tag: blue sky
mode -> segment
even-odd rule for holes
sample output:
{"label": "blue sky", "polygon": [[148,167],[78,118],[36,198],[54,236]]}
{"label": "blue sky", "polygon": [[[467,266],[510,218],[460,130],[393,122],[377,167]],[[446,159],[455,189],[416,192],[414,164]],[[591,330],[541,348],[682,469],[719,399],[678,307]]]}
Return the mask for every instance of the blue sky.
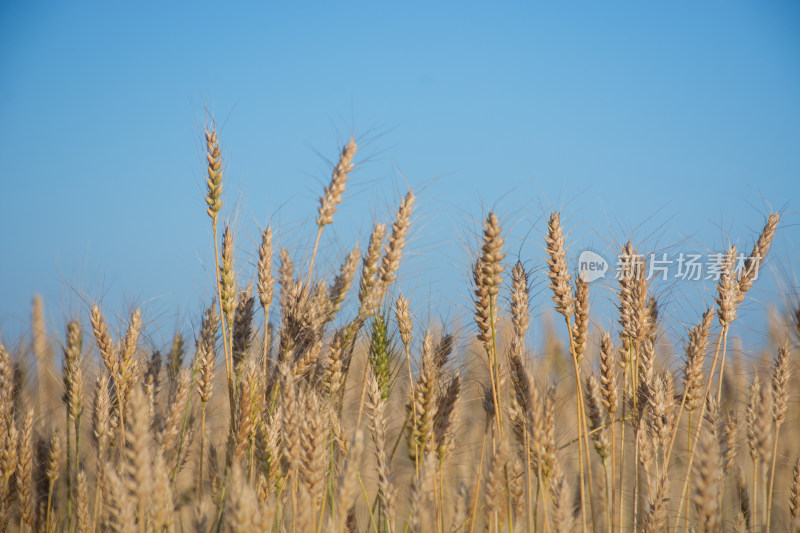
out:
{"label": "blue sky", "polygon": [[[229,6],[197,3],[152,4],[3,2],[0,6],[0,141],[4,164],[3,252],[0,264],[0,328],[7,339],[26,331],[32,294],[44,295],[50,320],[59,330],[66,316],[85,315],[88,301],[101,301],[110,316],[120,316],[129,305],[144,305],[154,345],[195,321],[211,292],[209,223],[203,208],[203,165],[200,135],[209,108],[216,116],[226,160],[225,216],[236,224],[240,268],[248,274],[260,227],[271,221],[281,241],[302,260],[310,243],[317,200],[341,143],[354,134],[361,148],[343,205],[323,239],[323,268],[332,268],[357,239],[363,247],[373,218],[387,220],[408,185],[417,190],[419,207],[401,280],[423,316],[454,318],[468,312],[468,251],[485,210],[496,209],[508,231],[509,257],[520,254],[530,268],[541,270],[544,215],[552,207],[563,209],[574,257],[585,247],[609,256],[631,233],[644,250],[719,251],[730,241],[749,249],[770,207],[785,211],[768,272],[749,305],[760,317],[770,301],[780,306],[783,284],[797,287],[800,148],[800,4],[793,2],[613,2],[538,3],[408,2],[270,2]],[[713,284],[674,282],[660,288],[676,322],[693,321],[698,307],[711,302]],[[608,283],[594,294],[600,314],[614,306]],[[546,309],[546,290],[538,272],[538,313]],[[763,318],[741,328],[760,329]]]}

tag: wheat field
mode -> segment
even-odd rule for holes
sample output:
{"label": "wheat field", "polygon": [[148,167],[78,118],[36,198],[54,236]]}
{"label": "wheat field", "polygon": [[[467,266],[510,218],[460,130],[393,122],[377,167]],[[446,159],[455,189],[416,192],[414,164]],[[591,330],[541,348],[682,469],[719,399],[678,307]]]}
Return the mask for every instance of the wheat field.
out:
{"label": "wheat field", "polygon": [[[0,523],[3,531],[446,532],[788,531],[800,533],[800,377],[796,372],[800,334],[800,301],[774,321],[759,358],[746,358],[733,345],[738,312],[781,224],[780,212],[768,213],[751,249],[729,248],[723,258],[714,300],[677,339],[665,343],[659,302],[647,277],[644,252],[631,240],[619,247],[626,266],[616,286],[618,315],[612,331],[598,331],[590,317],[590,286],[567,259],[569,234],[558,211],[550,212],[545,237],[546,265],[510,261],[504,244],[503,213],[487,213],[470,270],[474,308],[464,335],[454,336],[446,324],[424,323],[397,286],[417,200],[413,191],[405,193],[392,220],[379,220],[329,276],[318,267],[327,227],[333,223],[358,151],[355,139],[345,144],[319,201],[309,256],[292,257],[267,227],[247,269],[233,228],[224,222],[224,160],[213,124],[204,133],[207,161],[206,204],[213,240],[215,298],[197,312],[193,339],[176,332],[171,345],[152,350],[141,341],[149,319],[135,308],[120,325],[109,319],[120,311],[91,304],[54,335],[45,322],[44,301],[34,297],[30,340],[0,343]],[[547,272],[543,289],[550,295],[556,323],[544,333],[553,348],[545,359],[534,354],[530,332],[532,268]],[[735,268],[738,253],[745,253],[744,269]]]}

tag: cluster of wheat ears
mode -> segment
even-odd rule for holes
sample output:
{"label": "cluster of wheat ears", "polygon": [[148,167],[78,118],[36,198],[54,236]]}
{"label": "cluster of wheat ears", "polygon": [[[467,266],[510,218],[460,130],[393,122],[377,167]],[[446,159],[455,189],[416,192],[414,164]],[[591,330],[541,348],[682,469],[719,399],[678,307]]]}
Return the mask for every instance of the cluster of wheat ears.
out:
{"label": "cluster of wheat ears", "polygon": [[[800,531],[800,447],[791,441],[800,435],[800,409],[788,409],[800,326],[800,302],[758,362],[743,370],[741,353],[727,346],[729,333],[779,224],[780,214],[770,213],[742,269],[735,270],[736,247],[726,250],[713,305],[686,332],[681,353],[660,343],[658,303],[646,275],[645,261],[630,241],[621,248],[623,271],[618,283],[619,331],[590,333],[589,285],[571,271],[559,212],[550,214],[545,240],[549,286],[568,341],[550,362],[534,357],[525,336],[531,322],[529,274],[520,261],[507,271],[499,216],[488,213],[472,268],[475,334],[460,347],[444,327],[421,324],[395,282],[412,222],[415,196],[410,190],[400,203],[391,227],[375,223],[363,256],[356,245],[328,280],[314,269],[324,228],[332,223],[358,148],[352,139],[343,148],[319,203],[313,250],[299,273],[284,247],[275,259],[272,229],[264,229],[251,279],[235,268],[234,232],[226,226],[219,240],[224,165],[215,128],[206,130],[207,210],[212,226],[216,284],[187,358],[184,338],[179,332],[165,353],[142,346],[143,315],[136,309],[115,335],[98,304],[68,323],[63,342],[47,337],[41,300],[34,299],[32,344],[0,349],[0,529],[15,531],[296,531],[596,531]],[[61,380],[53,366],[53,345],[61,352]],[[358,274],[357,299],[347,300]]]}

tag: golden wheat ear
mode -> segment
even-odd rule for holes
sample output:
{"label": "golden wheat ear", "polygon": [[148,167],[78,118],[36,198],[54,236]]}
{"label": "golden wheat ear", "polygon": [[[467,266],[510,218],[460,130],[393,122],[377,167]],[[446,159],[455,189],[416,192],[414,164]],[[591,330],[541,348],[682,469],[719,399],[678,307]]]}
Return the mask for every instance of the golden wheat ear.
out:
{"label": "golden wheat ear", "polygon": [[338,161],[333,171],[330,183],[325,189],[319,200],[318,213],[316,219],[317,231],[306,279],[306,285],[310,284],[313,268],[323,229],[327,225],[331,224],[338,205],[342,200],[348,175],[354,169],[353,159],[357,150],[357,145],[352,137],[342,150]]}
{"label": "golden wheat ear", "polygon": [[267,372],[270,339],[269,338],[269,310],[273,300],[274,292],[275,279],[272,272],[273,250],[273,238],[271,225],[263,231],[260,245],[258,251],[258,257],[257,270],[258,276],[257,289],[264,316],[262,346],[262,371],[265,376]]}
{"label": "golden wheat ear", "polygon": [[791,522],[793,531],[797,531],[800,526],[800,458],[798,458],[794,465],[789,498],[789,507],[791,518]]}
{"label": "golden wheat ear", "polygon": [[575,302],[570,290],[571,275],[569,273],[566,258],[566,248],[559,212],[552,212],[548,222],[548,231],[545,237],[548,268],[548,276],[550,280],[550,287],[553,292],[553,300],[556,305],[556,310],[565,317],[571,316],[574,311]]}
{"label": "golden wheat ear", "polygon": [[338,161],[333,171],[330,183],[325,189],[323,194],[319,200],[319,204],[318,213],[316,221],[317,226],[321,227],[333,223],[333,215],[336,211],[337,206],[341,202],[349,172],[353,170],[354,166],[352,162],[357,150],[357,145],[352,137],[347,144],[343,147]]}
{"label": "golden wheat ear", "polygon": [[697,461],[694,467],[693,479],[695,480],[695,486],[692,498],[697,512],[698,526],[700,531],[707,533],[719,530],[722,514],[719,506],[721,486],[723,481],[720,451],[717,430],[716,410],[715,406],[707,410],[708,422],[703,427],[700,440],[697,447]]}
{"label": "golden wheat ear", "polygon": [[33,477],[34,459],[33,425],[34,409],[28,409],[19,438],[19,448],[17,466],[16,481],[19,506],[20,526],[20,531],[24,531],[26,527],[33,532],[35,526],[34,501],[36,490]]}
{"label": "golden wheat ear", "polygon": [[222,162],[221,152],[215,127],[210,130],[206,129],[204,133],[206,144],[207,172],[207,178],[206,182],[207,188],[206,200],[207,208],[207,212],[213,223],[216,225],[218,218],[218,213],[221,211],[223,203],[221,198],[223,185]]}

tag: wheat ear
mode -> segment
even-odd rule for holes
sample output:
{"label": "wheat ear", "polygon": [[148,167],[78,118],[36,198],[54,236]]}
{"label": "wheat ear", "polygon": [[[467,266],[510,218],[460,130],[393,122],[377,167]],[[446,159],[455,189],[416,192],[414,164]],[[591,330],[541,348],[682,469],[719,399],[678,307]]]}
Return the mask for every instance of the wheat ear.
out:
{"label": "wheat ear", "polygon": [[71,519],[72,509],[74,502],[72,488],[72,471],[71,434],[74,428],[75,448],[74,452],[75,470],[76,474],[80,469],[79,465],[80,443],[80,419],[83,408],[83,375],[81,367],[82,335],[79,321],[75,320],[68,324],[65,345],[63,352],[63,381],[65,393],[63,398],[66,404],[66,434],[68,511]]}
{"label": "wheat ear", "polygon": [[[695,490],[693,496],[693,500],[697,509],[699,524],[704,533],[717,531],[720,523],[721,513],[719,506],[722,476],[722,470],[719,443],[716,428],[717,421],[715,417],[716,408],[706,410],[711,417],[701,434],[701,440],[696,446],[698,459],[695,469]],[[713,402],[713,398],[709,398],[709,402]]]}
{"label": "wheat ear", "polygon": [[370,372],[368,376],[368,397],[367,401],[370,417],[370,429],[375,447],[378,481],[378,491],[382,512],[385,516],[385,524],[388,533],[393,533],[395,524],[395,513],[396,491],[392,479],[390,459],[386,447],[386,403],[381,394],[374,372]]}
{"label": "wheat ear", "polygon": [[352,161],[357,149],[357,145],[352,137],[342,150],[337,164],[334,168],[330,183],[325,189],[323,194],[320,198],[316,223],[318,228],[306,278],[306,286],[310,283],[313,267],[323,228],[333,222],[333,215],[337,209],[337,205],[341,202],[348,176],[354,167]]}
{"label": "wheat ear", "polygon": [[794,465],[789,500],[789,508],[791,519],[791,523],[792,531],[796,532],[800,530],[800,457]]}
{"label": "wheat ear", "polygon": [[33,409],[28,409],[24,422],[22,431],[19,437],[19,447],[16,478],[20,520],[20,531],[24,531],[26,525],[32,532],[34,528],[34,490],[33,467],[33,421],[34,413]]}
{"label": "wheat ear", "polygon": [[330,322],[339,311],[352,285],[358,265],[360,257],[360,252],[357,244],[346,258],[340,267],[338,274],[330,285],[328,291],[328,307],[327,314],[325,318],[326,323]]}
{"label": "wheat ear", "polygon": [[362,320],[373,313],[377,304],[376,299],[376,286],[379,280],[377,276],[381,250],[386,233],[386,226],[383,224],[376,224],[373,228],[367,250],[362,259],[362,265],[358,296],[359,300],[359,311],[358,316]]}
{"label": "wheat ear", "polygon": [[766,526],[766,530],[770,531],[775,469],[778,449],[778,439],[781,427],[786,416],[789,393],[787,388],[791,374],[789,363],[789,350],[788,345],[784,344],[778,348],[778,354],[775,362],[771,381],[773,401],[772,406],[772,416],[775,429],[773,440],[772,459],[768,491]]}
{"label": "wheat ear", "polygon": [[499,317],[498,298],[499,288],[502,282],[502,276],[503,266],[501,262],[505,255],[502,250],[504,241],[501,235],[502,231],[498,218],[494,213],[490,212],[484,223],[483,240],[480,257],[476,261],[473,271],[473,278],[475,297],[475,316],[479,331],[478,338],[483,344],[487,357],[492,394],[492,400],[496,408],[495,421],[497,425],[498,436],[502,437],[502,405],[500,383],[499,359],[497,349],[497,325]]}
{"label": "wheat ear", "polygon": [[216,336],[219,321],[216,311],[216,303],[212,302],[205,312],[202,324],[200,337],[197,342],[196,353],[196,366],[200,368],[197,383],[197,388],[201,403],[201,419],[198,485],[198,499],[202,502],[204,485],[203,480],[203,474],[206,410],[212,394],[216,359]]}
{"label": "wheat ear", "polygon": [[262,371],[263,375],[267,375],[268,364],[269,335],[269,312],[274,294],[274,285],[275,281],[272,271],[272,240],[273,238],[271,226],[268,226],[262,233],[262,239],[258,251],[259,257],[257,266],[258,268],[258,282],[257,286],[259,297],[259,301],[263,310],[264,318],[262,346]]}
{"label": "wheat ear", "polygon": [[47,463],[45,469],[45,476],[47,480],[47,499],[45,523],[49,531],[51,520],[53,497],[56,482],[60,474],[62,447],[61,437],[58,431],[54,431],[51,435]]}
{"label": "wheat ear", "polygon": [[[578,422],[579,466],[582,522],[581,527],[584,532],[586,527],[586,511],[585,506],[586,498],[584,486],[584,475],[588,476],[591,510],[591,516],[594,517],[594,500],[592,496],[593,488],[584,398],[581,382],[580,371],[581,353],[578,349],[576,333],[585,337],[586,332],[578,331],[577,326],[588,327],[588,284],[580,279],[576,281],[575,295],[580,295],[583,300],[579,305],[570,290],[570,278],[566,258],[566,248],[563,230],[558,212],[552,212],[548,224],[548,232],[545,236],[549,278],[556,309],[565,319],[569,336],[571,357],[573,362],[575,378],[576,407]],[[576,320],[576,328],[573,329],[571,318],[576,309],[576,305],[581,307],[582,317]]]}
{"label": "wheat ear", "polygon": [[[688,454],[692,453],[691,431],[692,427],[692,414],[700,406],[704,399],[703,392],[703,380],[704,376],[703,367],[705,362],[708,345],[709,330],[713,316],[712,309],[708,309],[702,316],[700,323],[689,331],[686,352],[686,360],[683,373],[684,391],[675,421],[672,438],[665,459],[665,468],[669,467],[669,461],[677,432],[677,425],[680,421],[681,413],[684,408],[689,412],[688,427]],[[690,518],[690,509],[687,501],[686,516],[687,524]]]}
{"label": "wheat ear", "polygon": [[[687,496],[697,444],[701,438],[709,396],[712,380],[719,361],[721,363],[718,395],[715,404],[719,404],[722,388],[722,371],[724,367],[728,331],[731,323],[735,318],[737,299],[738,285],[735,281],[734,272],[736,253],[736,247],[731,245],[720,263],[721,272],[717,287],[717,315],[721,328],[717,341],[709,373],[709,378],[701,396],[704,400],[701,405],[697,428],[693,443],[689,443],[691,450],[687,461],[686,476],[679,501],[679,509],[683,508],[683,502]],[[674,431],[670,448],[671,453],[674,442],[676,432]],[[720,359],[720,349],[723,353]]]}
{"label": "wheat ear", "polygon": [[49,398],[47,394],[47,390],[51,385],[51,378],[53,374],[52,361],[52,354],[47,336],[47,332],[43,302],[42,298],[36,294],[33,299],[31,316],[32,342],[32,348],[36,363],[38,377],[37,384],[37,396],[39,404],[43,406],[48,405]]}
{"label": "wheat ear", "polygon": [[[753,523],[757,526],[759,511],[758,505],[759,489],[759,481],[762,477],[762,467],[769,462],[769,458],[771,429],[769,422],[771,413],[771,398],[770,389],[762,384],[761,380],[757,374],[749,387],[749,402],[747,408],[747,438],[750,456],[753,464],[753,487],[752,502]],[[763,501],[764,511],[766,510],[766,501]]]}
{"label": "wheat ear", "polygon": [[92,424],[93,436],[97,453],[96,458],[96,475],[93,523],[98,524],[100,509],[102,505],[102,493],[101,489],[105,484],[104,466],[107,460],[106,455],[112,430],[110,419],[110,406],[109,383],[107,375],[102,375],[96,379],[92,416]]}
{"label": "wheat ear", "polygon": [[417,467],[421,467],[424,456],[428,455],[428,447],[433,447],[433,422],[435,417],[436,401],[436,387],[438,379],[437,368],[433,360],[434,353],[430,331],[427,331],[423,341],[420,370],[412,401],[414,416],[409,444],[409,452]]}
{"label": "wheat ear", "polygon": [[233,265],[233,234],[229,226],[226,226],[223,234],[221,264],[218,273],[218,281],[221,315],[222,337],[226,366],[226,375],[227,381],[229,410],[230,414],[229,420],[230,424],[229,434],[233,435],[237,411],[236,384],[233,350],[233,328],[237,304],[237,294],[236,280]]}
{"label": "wheat ear", "polygon": [[384,256],[379,270],[379,274],[381,286],[381,298],[389,286],[396,278],[396,273],[399,268],[400,262],[407,239],[412,216],[415,198],[413,191],[408,191],[401,203],[398,209],[396,219],[392,226],[392,232],[388,239]]}
{"label": "wheat ear", "polygon": [[76,480],[76,499],[77,503],[76,512],[76,528],[78,533],[90,533],[92,524],[89,509],[88,483],[86,479],[85,471],[81,470],[77,473]]}

